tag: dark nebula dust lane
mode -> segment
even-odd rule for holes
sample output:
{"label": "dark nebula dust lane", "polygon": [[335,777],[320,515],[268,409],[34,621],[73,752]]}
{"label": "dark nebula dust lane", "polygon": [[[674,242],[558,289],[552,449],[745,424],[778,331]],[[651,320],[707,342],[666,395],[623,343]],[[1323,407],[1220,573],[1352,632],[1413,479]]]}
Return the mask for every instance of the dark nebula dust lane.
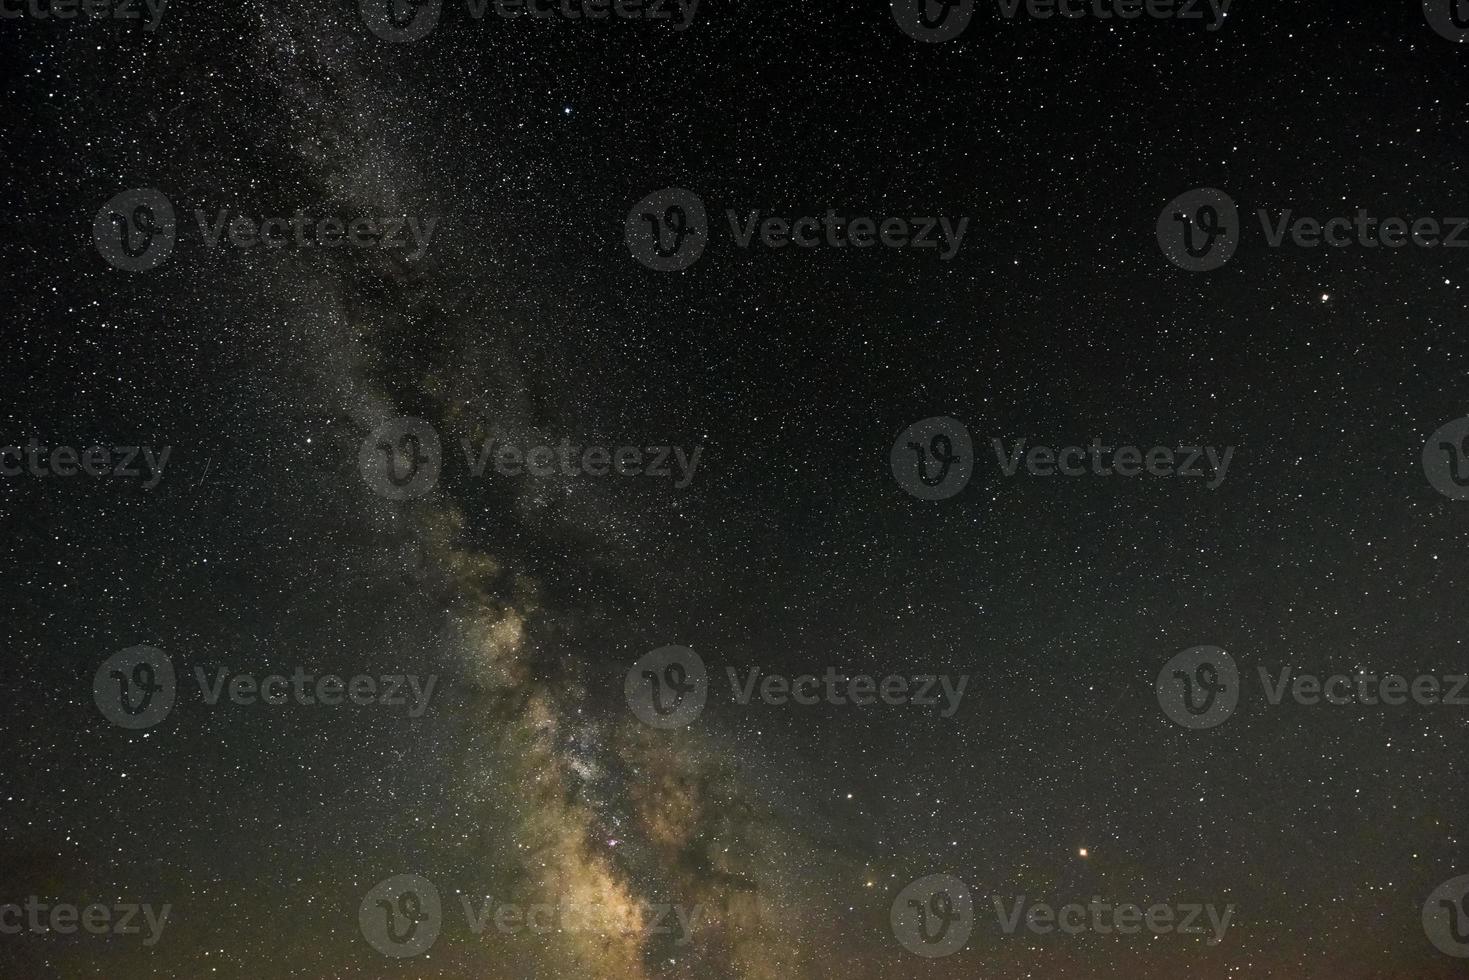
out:
{"label": "dark nebula dust lane", "polygon": [[1036,2],[286,2],[90,4],[0,0],[4,85],[0,521],[6,537],[0,788],[0,978],[972,978],[1452,978],[1469,956],[1463,562],[1469,534],[1469,350],[1464,329],[1466,66],[1455,4]]}

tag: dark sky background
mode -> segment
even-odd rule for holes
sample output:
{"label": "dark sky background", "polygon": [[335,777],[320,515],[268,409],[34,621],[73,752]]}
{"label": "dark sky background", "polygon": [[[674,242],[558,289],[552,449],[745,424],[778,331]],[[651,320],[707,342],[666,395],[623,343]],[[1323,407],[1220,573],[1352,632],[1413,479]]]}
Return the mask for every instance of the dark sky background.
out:
{"label": "dark sky background", "polygon": [[[1225,726],[1188,732],[1160,711],[1153,679],[1174,654],[1201,643],[1225,647],[1243,670],[1464,672],[1469,505],[1435,493],[1419,462],[1428,435],[1469,411],[1468,254],[1454,250],[1266,247],[1253,212],[1468,216],[1469,55],[1430,30],[1417,3],[1236,2],[1221,31],[1168,21],[1006,21],[986,5],[960,39],[915,43],[880,1],[706,2],[688,31],[636,22],[473,22],[452,2],[428,39],[393,45],[368,34],[353,3],[174,3],[155,32],[116,22],[0,21],[4,65],[0,443],[172,446],[163,480],[0,477],[7,655],[0,658],[0,901],[170,902],[174,913],[156,947],[125,937],[0,935],[0,977],[57,978],[1286,978],[1433,980],[1466,973],[1425,939],[1419,909],[1434,887],[1469,870],[1469,708],[1269,706],[1252,690]],[[565,894],[706,905],[708,930],[676,953],[656,939],[472,935],[451,916],[429,957],[387,960],[358,933],[358,904],[374,883],[407,872],[457,891],[527,903]],[[890,249],[737,250],[723,232],[687,272],[655,273],[633,261],[622,235],[633,202],[670,185],[695,190],[721,226],[725,211],[968,216],[971,228],[957,257]],[[140,643],[167,650],[177,669],[439,675],[430,711],[208,705],[187,697],[147,733],[118,729],[93,704],[92,676],[107,656]],[[718,683],[698,723],[674,733],[640,727],[622,698],[628,665],[667,643],[696,649],[711,670],[971,675],[962,709],[738,706]],[[211,253],[190,237],[194,207],[259,215],[435,214],[439,229],[421,262],[355,250]],[[654,479],[469,479],[457,439],[488,430],[519,441],[704,446],[698,477],[684,490]],[[1236,905],[1224,943],[1179,936],[1003,936],[987,917],[988,895]],[[986,455],[991,437],[1042,443],[1235,446],[1227,481],[1003,478]],[[1163,204],[1200,185],[1226,189],[1245,215],[1245,242],[1222,270],[1192,275],[1168,263],[1153,234]],[[401,504],[371,493],[358,470],[358,446],[381,419],[427,418],[445,439],[445,474],[434,494]],[[168,263],[146,274],[113,270],[93,246],[92,218],[120,190],[160,188],[188,228]],[[888,449],[910,423],[945,414],[967,423],[982,463],[958,497],[927,503],[904,494],[889,470]],[[956,874],[984,906],[966,950],[925,961],[894,940],[888,907],[910,880]]]}

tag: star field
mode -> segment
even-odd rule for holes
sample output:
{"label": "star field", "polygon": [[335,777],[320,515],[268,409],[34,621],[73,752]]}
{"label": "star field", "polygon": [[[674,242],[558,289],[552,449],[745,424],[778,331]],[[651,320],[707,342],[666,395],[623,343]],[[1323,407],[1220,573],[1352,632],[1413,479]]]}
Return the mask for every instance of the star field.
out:
{"label": "star field", "polygon": [[[1417,4],[1233,3],[1216,31],[1187,20],[1008,17],[991,1],[951,40],[915,41],[884,2],[700,2],[684,27],[607,5],[607,18],[507,17],[448,0],[422,38],[392,41],[423,4],[372,21],[355,2],[168,4],[159,17],[48,19],[6,0],[3,219],[5,318],[0,454],[0,514],[7,545],[0,782],[0,977],[503,978],[1445,978],[1465,976],[1469,921],[1434,891],[1469,872],[1469,705],[1269,698],[1276,676],[1469,674],[1464,622],[1469,503],[1438,487],[1469,487],[1444,427],[1469,414],[1465,254],[1450,247],[1271,244],[1273,220],[1465,215],[1466,51],[1435,33]],[[1238,207],[1230,258],[1190,272],[1160,242],[1170,200],[1216,188]],[[26,924],[26,901],[170,910],[161,930],[102,934]],[[1234,688],[1225,720],[1170,715],[1170,658],[1203,646],[1229,653],[1177,678]],[[1106,458],[1071,477],[1024,453],[1094,444]],[[1002,928],[1018,895],[1084,926]],[[1171,927],[1108,928],[1127,903],[1168,909]],[[959,444],[963,479],[921,482]],[[1118,447],[1139,447],[1138,476],[1119,475]],[[1148,470],[1149,449],[1166,448],[1180,473]],[[1214,481],[1181,473],[1190,446]],[[81,468],[91,446],[108,453],[101,476]],[[943,902],[910,885],[944,875]],[[706,213],[678,238],[691,199]],[[1195,904],[1200,932],[1175,928]]]}

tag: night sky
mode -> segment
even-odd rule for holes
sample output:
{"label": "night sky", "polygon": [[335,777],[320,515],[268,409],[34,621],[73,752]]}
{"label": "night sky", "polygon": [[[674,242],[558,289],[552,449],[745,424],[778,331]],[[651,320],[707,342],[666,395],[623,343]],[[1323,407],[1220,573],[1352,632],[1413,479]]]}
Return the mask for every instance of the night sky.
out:
{"label": "night sky", "polygon": [[[908,0],[707,0],[666,20],[473,17],[452,0],[421,38],[400,40],[374,2],[171,2],[157,20],[47,18],[4,0],[0,306],[0,515],[6,655],[0,657],[0,978],[524,978],[1430,980],[1468,975],[1469,686],[1458,704],[1269,697],[1280,673],[1455,678],[1469,669],[1469,406],[1469,247],[1298,244],[1281,218],[1433,218],[1469,246],[1469,55],[1433,1],[1234,0],[1224,20],[1036,18],[984,0],[956,37],[918,40]],[[1027,903],[1232,908],[1224,931],[1014,930],[996,912]],[[965,678],[960,703],[737,700],[752,667],[763,677]],[[229,677],[403,678],[404,704],[229,696]],[[169,908],[157,935],[29,927],[27,904]],[[116,463],[138,446],[132,474],[33,471],[30,444]],[[463,907],[551,906],[560,926],[474,928]],[[1169,685],[1222,679],[1227,718],[1180,709]],[[953,907],[969,934],[952,950],[904,917]],[[852,244],[866,230],[932,225],[936,247]],[[1166,229],[1194,244],[1221,228],[1222,265],[1194,272]],[[804,217],[812,247],[763,245],[760,221]],[[1037,445],[1086,462],[1069,477],[1019,459]],[[1180,467],[1197,446],[1199,477],[1148,468],[1155,446]],[[272,246],[218,218],[278,221]],[[170,706],[138,647],[177,675]],[[611,910],[590,926],[565,917],[575,907]],[[666,698],[704,697],[670,720]],[[435,685],[415,709],[406,678]],[[370,231],[406,222],[401,246]],[[217,704],[196,678],[226,679]],[[928,902],[936,874],[951,905]]]}

